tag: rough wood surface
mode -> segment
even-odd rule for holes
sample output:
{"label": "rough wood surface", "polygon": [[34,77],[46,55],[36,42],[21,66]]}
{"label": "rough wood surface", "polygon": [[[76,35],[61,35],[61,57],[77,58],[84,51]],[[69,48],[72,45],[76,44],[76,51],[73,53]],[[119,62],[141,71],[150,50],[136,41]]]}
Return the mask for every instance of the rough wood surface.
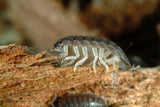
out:
{"label": "rough wood surface", "polygon": [[28,48],[24,46],[18,46],[13,44],[6,46],[1,46],[0,49],[0,107],[35,107],[39,106],[44,107],[48,107],[50,104],[56,93],[59,97],[66,93],[85,92],[91,92],[101,96],[106,100],[109,106],[117,107],[159,107],[160,105],[160,68],[150,69],[143,69],[139,72],[134,73],[126,72],[120,73],[121,77],[119,86],[111,87],[112,79],[109,73],[106,77],[105,68],[101,67],[97,67],[97,73],[95,74],[92,67],[79,67],[76,72],[73,71],[73,67],[56,68],[47,63],[40,64],[40,63],[49,59],[42,58],[45,51],[40,53],[36,55],[31,55],[27,53]]}

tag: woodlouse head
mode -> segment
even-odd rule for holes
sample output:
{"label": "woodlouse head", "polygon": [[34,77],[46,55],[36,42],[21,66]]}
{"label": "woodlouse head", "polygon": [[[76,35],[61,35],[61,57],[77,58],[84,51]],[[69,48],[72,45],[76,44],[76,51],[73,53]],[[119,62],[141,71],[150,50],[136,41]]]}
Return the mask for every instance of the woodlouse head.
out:
{"label": "woodlouse head", "polygon": [[130,70],[131,70],[131,72],[135,73],[133,72],[137,72],[140,67],[140,65],[137,66],[133,65],[132,66]]}

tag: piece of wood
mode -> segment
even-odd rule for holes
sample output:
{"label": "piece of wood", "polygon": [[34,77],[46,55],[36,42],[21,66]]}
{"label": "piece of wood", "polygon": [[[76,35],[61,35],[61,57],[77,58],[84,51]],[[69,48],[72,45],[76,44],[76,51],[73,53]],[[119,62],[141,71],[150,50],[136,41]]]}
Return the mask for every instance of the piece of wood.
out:
{"label": "piece of wood", "polygon": [[[75,73],[72,66],[63,68],[56,68],[48,63],[40,64],[44,58],[42,57],[45,52],[42,52],[36,55],[31,55],[27,53],[27,47],[22,46],[18,46],[12,43],[11,45],[0,47],[0,106],[9,107],[31,107],[36,106],[49,107],[50,103],[54,98],[55,94],[59,97],[66,93],[87,92],[91,92],[101,96],[108,102],[108,106],[115,105],[121,107],[134,106],[145,106],[156,107],[160,106],[160,83],[157,81],[160,81],[160,68],[148,69],[141,69],[140,72],[133,73],[127,72],[120,73],[121,78],[119,86],[115,86],[114,88],[111,88],[112,84],[112,79],[110,74],[106,75],[104,67],[97,67],[97,73],[95,74],[92,67],[79,67]],[[37,62],[33,64],[33,62]]]}

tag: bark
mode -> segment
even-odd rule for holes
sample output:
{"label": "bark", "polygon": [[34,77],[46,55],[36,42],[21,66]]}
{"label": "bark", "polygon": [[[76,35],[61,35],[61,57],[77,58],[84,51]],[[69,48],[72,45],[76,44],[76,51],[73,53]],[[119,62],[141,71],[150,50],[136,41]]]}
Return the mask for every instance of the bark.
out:
{"label": "bark", "polygon": [[160,80],[160,70],[158,67],[153,69],[140,69],[139,72],[132,73],[128,72],[124,72],[120,73],[121,78],[120,82],[118,86],[115,85],[113,89],[111,86],[112,80],[111,76],[112,68],[109,68],[110,73],[106,74],[105,67],[97,67],[97,73],[94,73],[93,68],[88,66],[79,67],[75,73],[73,70],[73,66],[69,67],[61,68],[62,67],[55,68],[49,63],[41,63],[57,57],[53,56],[49,57],[43,59],[43,55],[47,52],[42,52],[36,55],[32,55],[28,54],[28,48],[23,46],[19,46],[12,44],[11,45],[0,47],[0,106],[9,107],[30,107],[37,106],[48,107],[57,93],[57,97],[60,97],[65,94],[70,93],[87,92],[91,92],[96,94],[102,97],[108,104],[108,106],[129,107],[139,107],[143,106],[156,107],[160,106],[160,82],[156,82]]}

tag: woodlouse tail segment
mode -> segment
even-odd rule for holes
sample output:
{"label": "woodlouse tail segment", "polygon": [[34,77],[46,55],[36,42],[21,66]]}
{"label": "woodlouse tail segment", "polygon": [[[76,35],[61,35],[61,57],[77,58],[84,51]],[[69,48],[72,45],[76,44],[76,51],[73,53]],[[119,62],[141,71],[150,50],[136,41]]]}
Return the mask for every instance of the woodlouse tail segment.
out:
{"label": "woodlouse tail segment", "polygon": [[58,97],[55,101],[55,98],[51,103],[51,107],[107,107],[107,103],[99,96],[95,95],[97,94],[92,93],[88,93],[83,92],[83,93],[68,94],[62,95],[64,96]]}
{"label": "woodlouse tail segment", "polygon": [[28,47],[25,49],[28,54],[35,55],[38,53],[38,50],[32,47]]}
{"label": "woodlouse tail segment", "polygon": [[59,50],[55,50],[51,48],[52,49],[48,49],[46,55],[45,53],[45,57],[56,56],[54,57],[61,58],[61,56],[62,52]]}

